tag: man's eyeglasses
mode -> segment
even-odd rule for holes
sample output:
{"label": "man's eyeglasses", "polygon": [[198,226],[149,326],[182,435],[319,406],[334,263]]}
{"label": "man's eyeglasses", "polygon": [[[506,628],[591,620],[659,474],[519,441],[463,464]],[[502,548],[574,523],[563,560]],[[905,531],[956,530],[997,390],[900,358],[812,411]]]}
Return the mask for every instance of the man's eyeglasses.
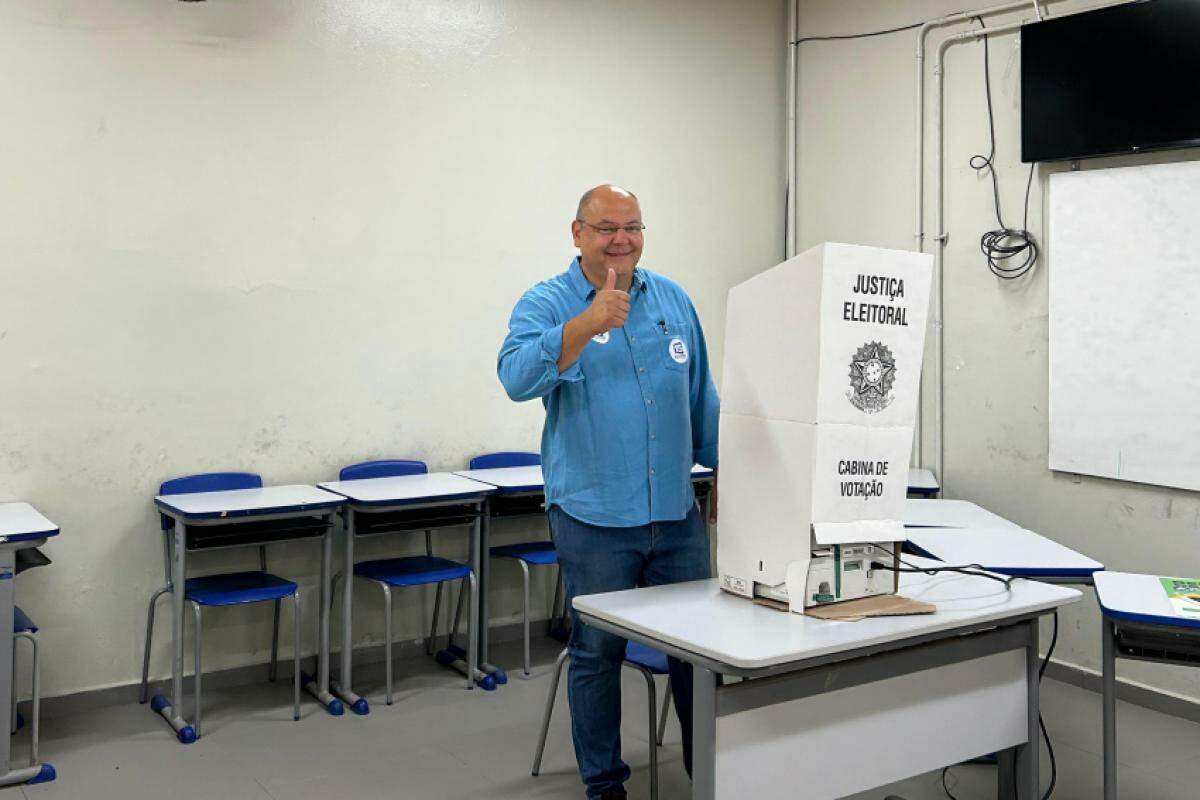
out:
{"label": "man's eyeglasses", "polygon": [[636,223],[624,226],[599,225],[594,225],[578,218],[576,221],[596,231],[599,235],[607,237],[615,235],[619,231],[623,231],[630,237],[641,236],[646,226],[640,223]]}

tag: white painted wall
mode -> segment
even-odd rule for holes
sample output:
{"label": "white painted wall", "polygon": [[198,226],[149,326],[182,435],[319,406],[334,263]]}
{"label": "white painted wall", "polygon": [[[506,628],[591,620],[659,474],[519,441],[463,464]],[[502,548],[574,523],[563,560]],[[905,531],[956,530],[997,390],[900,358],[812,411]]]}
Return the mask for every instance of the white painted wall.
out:
{"label": "white painted wall", "polygon": [[[373,456],[416,457],[439,469],[460,468],[477,451],[537,447],[542,408],[507,401],[493,367],[510,309],[525,287],[564,268],[573,255],[568,228],[579,193],[595,183],[617,180],[640,194],[648,228],[644,265],[678,278],[690,290],[707,330],[714,367],[721,366],[725,290],[782,257],[784,2],[727,0],[581,3],[540,0],[251,0],[21,0],[0,5],[0,147],[4,165],[0,220],[0,500],[28,499],[61,525],[64,535],[46,548],[56,564],[18,579],[18,600],[43,627],[45,688],[52,695],[136,680],[146,601],[163,576],[151,496],[163,478],[232,467],[258,471],[271,484],[332,478],[341,465]],[[210,668],[263,661],[269,645],[269,610],[212,613],[205,653]],[[314,546],[276,548],[271,567],[312,587],[317,563]],[[494,623],[516,620],[520,601],[517,572],[499,567]],[[380,605],[363,594],[360,639],[380,642]],[[413,598],[396,626],[414,638],[432,602]],[[251,552],[195,559],[200,571],[256,563]],[[152,672],[167,672],[166,614],[162,611]],[[444,553],[465,552],[456,533]]]}
{"label": "white painted wall", "polygon": [[[990,181],[967,166],[971,155],[989,151],[980,43],[953,46],[946,61],[947,250],[945,299],[946,431],[945,497],[969,499],[1120,570],[1182,575],[1200,575],[1200,497],[1196,493],[1052,472],[1047,467],[1048,423],[1047,270],[1054,269],[1054,254],[1049,251],[1030,277],[1004,286],[989,273],[977,247],[980,233],[995,228]],[[827,240],[900,248],[914,247],[915,31],[864,40],[807,43],[800,46],[799,250]],[[1019,58],[1016,33],[992,37],[990,58],[998,142],[997,161],[1005,222],[1019,226],[1027,166],[1019,163]],[[801,36],[853,33],[895,27],[971,8],[955,0],[801,0]],[[1082,602],[1064,611],[1056,658],[1095,671],[1100,661],[1099,616],[1090,591]],[[1120,676],[1200,699],[1200,672],[1122,661]],[[1031,197],[1030,228],[1044,242],[1043,189],[1051,172],[1070,168],[1065,163],[1039,166]],[[1082,162],[1083,169],[1200,158],[1200,151],[1179,151]],[[932,77],[927,74],[927,194],[932,201]],[[1071,0],[1048,3],[1052,15],[1093,5]],[[960,24],[929,36],[928,65],[942,36],[968,27]],[[1032,17],[1032,11],[988,19],[989,25]],[[926,241],[932,246],[932,206],[927,204]]]}

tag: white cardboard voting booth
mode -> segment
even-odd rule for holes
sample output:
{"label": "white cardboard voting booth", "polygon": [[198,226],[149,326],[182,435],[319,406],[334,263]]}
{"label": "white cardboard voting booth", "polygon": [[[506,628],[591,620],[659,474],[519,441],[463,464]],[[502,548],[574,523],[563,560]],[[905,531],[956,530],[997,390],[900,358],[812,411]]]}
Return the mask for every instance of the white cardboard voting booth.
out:
{"label": "white cardboard voting booth", "polygon": [[905,539],[903,520],[933,260],[925,254],[827,242],[784,262],[729,290],[720,429],[721,524],[717,558],[721,587],[734,594],[786,600],[794,612],[817,604],[895,592],[897,573],[870,567],[873,562],[893,563],[898,543]]}

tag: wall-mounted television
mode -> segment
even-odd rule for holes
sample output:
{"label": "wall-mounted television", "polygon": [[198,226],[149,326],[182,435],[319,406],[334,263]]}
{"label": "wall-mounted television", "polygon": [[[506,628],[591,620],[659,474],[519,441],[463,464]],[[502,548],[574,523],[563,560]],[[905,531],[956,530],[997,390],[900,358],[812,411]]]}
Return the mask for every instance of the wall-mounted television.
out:
{"label": "wall-mounted television", "polygon": [[1200,146],[1200,0],[1144,0],[1024,25],[1021,30],[1021,83],[1022,160],[1026,162],[1061,160],[1171,148]]}

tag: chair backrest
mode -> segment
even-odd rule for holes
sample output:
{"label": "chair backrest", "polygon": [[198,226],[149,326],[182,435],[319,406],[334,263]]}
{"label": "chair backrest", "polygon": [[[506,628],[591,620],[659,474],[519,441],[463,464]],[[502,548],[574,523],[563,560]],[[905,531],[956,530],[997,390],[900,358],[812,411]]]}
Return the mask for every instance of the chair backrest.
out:
{"label": "chair backrest", "polygon": [[474,457],[470,461],[470,469],[484,469],[541,465],[540,455],[536,453],[522,452],[495,452]]}
{"label": "chair backrest", "polygon": [[[217,472],[191,475],[164,481],[159,488],[159,495],[168,495],[259,488],[263,485],[261,477],[255,473],[235,472]],[[170,530],[173,524],[172,520],[164,515],[160,515],[160,523],[163,531]]]}
{"label": "chair backrest", "polygon": [[351,480],[421,474],[429,472],[427,466],[423,461],[391,459],[360,462],[340,469],[339,480]]}

